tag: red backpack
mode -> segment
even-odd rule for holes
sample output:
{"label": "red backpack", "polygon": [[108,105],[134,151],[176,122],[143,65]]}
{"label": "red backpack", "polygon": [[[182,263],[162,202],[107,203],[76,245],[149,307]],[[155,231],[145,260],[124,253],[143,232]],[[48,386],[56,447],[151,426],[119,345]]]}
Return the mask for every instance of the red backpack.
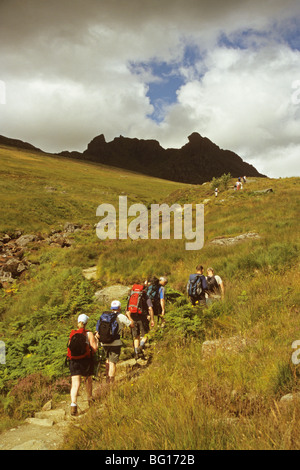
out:
{"label": "red backpack", "polygon": [[78,330],[72,330],[69,339],[67,358],[71,360],[77,360],[90,357],[91,356],[91,352],[89,344],[87,340],[87,332],[83,327]]}
{"label": "red backpack", "polygon": [[141,314],[142,312],[142,298],[144,294],[144,285],[136,284],[134,284],[130,293],[130,294],[127,306],[127,310],[131,313],[136,313]]}

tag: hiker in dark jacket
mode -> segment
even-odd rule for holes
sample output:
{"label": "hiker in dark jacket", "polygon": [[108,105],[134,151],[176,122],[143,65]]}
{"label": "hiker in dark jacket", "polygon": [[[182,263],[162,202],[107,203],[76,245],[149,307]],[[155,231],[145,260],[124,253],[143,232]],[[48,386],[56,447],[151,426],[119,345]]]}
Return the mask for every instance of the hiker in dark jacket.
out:
{"label": "hiker in dark jacket", "polygon": [[187,286],[187,292],[193,306],[199,305],[200,306],[205,306],[206,302],[205,293],[207,289],[207,284],[205,276],[203,275],[204,269],[202,265],[197,265],[195,274],[191,274]]}

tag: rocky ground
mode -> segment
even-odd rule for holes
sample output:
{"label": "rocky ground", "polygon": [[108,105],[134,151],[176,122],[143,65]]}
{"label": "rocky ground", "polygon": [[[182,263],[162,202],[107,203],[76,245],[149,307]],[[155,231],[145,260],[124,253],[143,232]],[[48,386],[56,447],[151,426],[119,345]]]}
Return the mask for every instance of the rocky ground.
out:
{"label": "rocky ground", "polygon": [[[55,405],[50,401],[46,403],[42,410],[35,413],[34,417],[28,418],[19,426],[0,434],[0,450],[61,450],[62,448],[65,436],[68,432],[70,426],[80,426],[81,420],[89,410],[89,406],[83,383],[82,383],[78,400],[78,416],[74,417],[70,416],[70,401],[63,401]],[[116,386],[122,381],[129,378],[137,378],[139,373],[148,365],[151,355],[146,360],[138,359],[139,360],[132,359],[120,362],[117,368]],[[106,384],[104,382],[105,378],[103,378],[95,383],[93,388],[94,396],[98,398],[93,406],[97,408],[97,412],[101,413],[101,395]]]}
{"label": "rocky ground", "polygon": [[0,288],[9,288],[17,279],[21,279],[32,264],[27,258],[27,253],[38,248],[41,244],[55,246],[63,248],[72,246],[73,241],[69,236],[77,231],[91,229],[91,225],[83,225],[83,226],[71,223],[66,223],[62,228],[52,230],[49,234],[24,234],[20,231],[16,231],[11,233],[0,233]]}

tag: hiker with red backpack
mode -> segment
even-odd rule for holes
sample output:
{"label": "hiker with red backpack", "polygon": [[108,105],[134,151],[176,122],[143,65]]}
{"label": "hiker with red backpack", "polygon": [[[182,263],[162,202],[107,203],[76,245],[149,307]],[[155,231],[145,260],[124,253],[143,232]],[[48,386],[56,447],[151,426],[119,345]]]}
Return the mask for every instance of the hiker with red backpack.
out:
{"label": "hiker with red backpack", "polygon": [[121,352],[121,348],[123,344],[120,338],[120,333],[125,326],[133,328],[134,324],[128,317],[121,313],[121,302],[115,299],[111,304],[111,311],[103,312],[103,313],[97,323],[96,328],[97,331],[95,335],[102,345],[106,355],[106,383],[113,383],[115,379],[116,368]]}
{"label": "hiker with red backpack", "polygon": [[71,416],[77,416],[77,399],[82,377],[84,376],[89,404],[93,401],[92,392],[92,376],[94,372],[94,364],[93,355],[98,351],[98,341],[91,331],[86,330],[86,325],[89,319],[88,315],[82,314],[78,316],[78,325],[77,330],[72,330],[69,338],[67,358],[68,357],[71,376],[71,389],[70,393],[71,399]]}
{"label": "hiker with red backpack", "polygon": [[[151,299],[148,297],[145,284],[133,284],[128,301],[126,313],[129,319],[133,321],[134,325],[132,329],[132,333],[134,349],[134,356],[136,360],[140,357],[144,358],[143,349],[144,349],[150,327],[154,327],[154,320],[153,305]],[[148,316],[150,316],[150,321],[149,323]]]}

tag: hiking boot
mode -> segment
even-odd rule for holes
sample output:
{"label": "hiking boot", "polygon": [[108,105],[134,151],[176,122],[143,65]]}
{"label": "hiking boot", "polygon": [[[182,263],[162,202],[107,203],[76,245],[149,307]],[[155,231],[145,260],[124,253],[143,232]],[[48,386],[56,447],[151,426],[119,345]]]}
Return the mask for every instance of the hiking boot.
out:
{"label": "hiking boot", "polygon": [[145,357],[144,352],[142,348],[139,348],[137,356],[142,359],[145,360]]}
{"label": "hiking boot", "polygon": [[70,411],[71,416],[77,416],[77,405],[71,405],[71,413]]}

